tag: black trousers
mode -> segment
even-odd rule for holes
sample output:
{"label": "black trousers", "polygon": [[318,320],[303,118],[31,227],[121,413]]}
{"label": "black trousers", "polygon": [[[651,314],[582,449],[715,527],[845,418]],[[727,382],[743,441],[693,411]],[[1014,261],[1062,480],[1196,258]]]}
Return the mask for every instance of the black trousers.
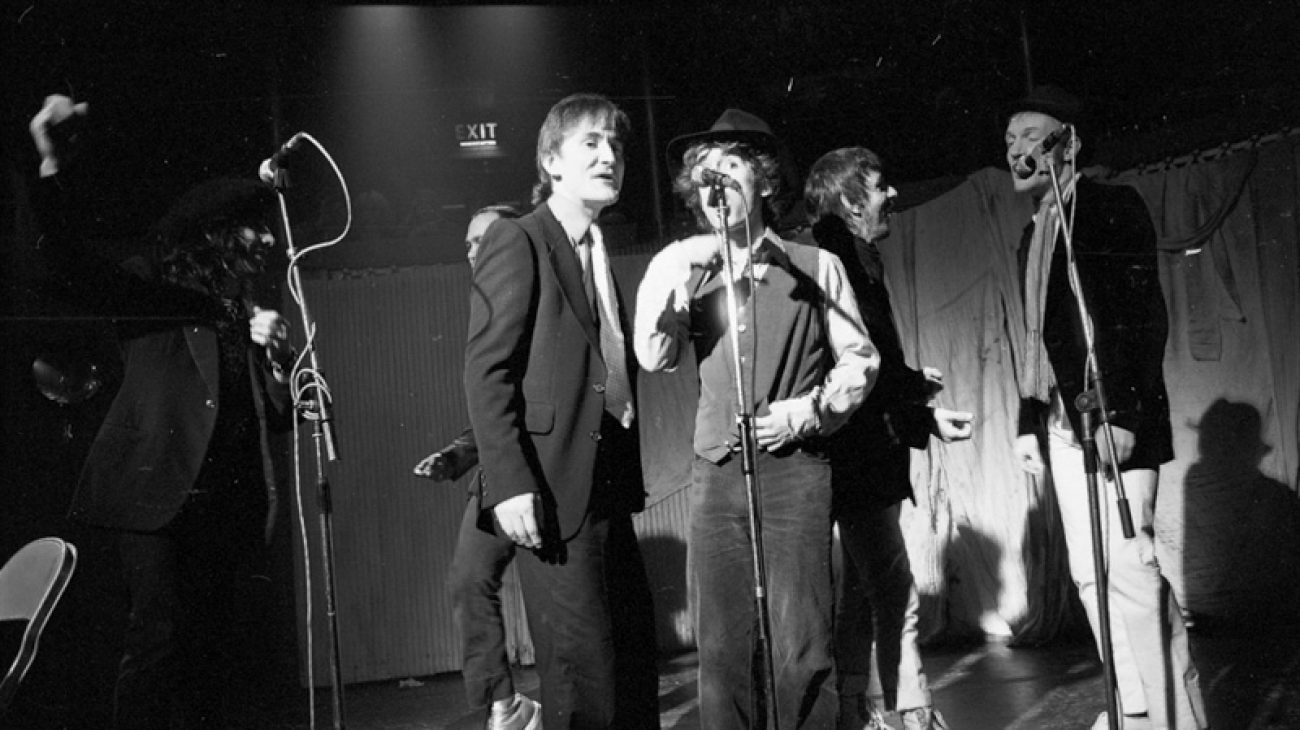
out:
{"label": "black trousers", "polygon": [[532,639],[536,650],[545,728],[565,729],[658,728],[657,647],[652,599],[631,519],[627,514],[612,517],[590,514],[578,534],[558,549],[544,552],[519,551],[516,556]]}
{"label": "black trousers", "polygon": [[255,490],[260,475],[222,484],[220,489],[195,491],[178,516],[162,530],[152,533],[122,532],[119,537],[119,553],[131,604],[114,694],[114,725],[117,729],[244,726],[232,718],[254,716],[260,703],[259,692],[270,684],[264,676],[272,662],[263,654],[275,643],[268,640],[266,613],[269,592],[262,532],[266,503]]}

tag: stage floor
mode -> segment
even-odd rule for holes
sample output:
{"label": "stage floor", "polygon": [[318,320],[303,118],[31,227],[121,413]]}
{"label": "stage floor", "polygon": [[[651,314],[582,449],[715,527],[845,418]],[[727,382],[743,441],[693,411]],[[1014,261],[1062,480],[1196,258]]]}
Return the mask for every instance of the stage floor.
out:
{"label": "stage floor", "polygon": [[[925,651],[925,666],[934,692],[935,704],[953,730],[1045,730],[1090,728],[1105,704],[1100,666],[1090,645],[1076,644],[1015,648],[993,641],[976,646],[931,648]],[[1300,624],[1203,628],[1193,633],[1193,652],[1200,671],[1211,725],[1217,730],[1279,730],[1300,728]],[[417,730],[482,728],[481,716],[468,713],[457,673],[348,687],[344,694],[346,727],[355,730]],[[695,654],[686,654],[664,662],[660,675],[661,726],[666,730],[699,730]],[[283,728],[308,729],[306,693],[283,707]],[[316,728],[333,727],[330,693],[317,693]],[[530,668],[519,669],[520,690],[537,698],[537,676]],[[899,728],[896,714],[886,719]]]}

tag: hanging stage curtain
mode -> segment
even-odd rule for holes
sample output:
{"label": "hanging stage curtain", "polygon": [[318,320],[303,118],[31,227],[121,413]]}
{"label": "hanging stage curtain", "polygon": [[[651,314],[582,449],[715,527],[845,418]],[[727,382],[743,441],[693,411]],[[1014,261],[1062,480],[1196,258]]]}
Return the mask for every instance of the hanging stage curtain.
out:
{"label": "hanging stage curtain", "polygon": [[1169,382],[1177,460],[1162,470],[1159,511],[1162,565],[1185,604],[1201,613],[1228,615],[1285,605],[1294,608],[1300,569],[1300,508],[1295,497],[1300,463],[1297,404],[1300,399],[1300,305],[1297,294],[1297,151],[1294,137],[1209,164],[1190,165],[1160,174],[1123,177],[1142,193],[1155,217],[1162,252],[1162,284],[1170,306],[1171,330],[1165,366]]}
{"label": "hanging stage curtain", "polygon": [[[1162,470],[1156,518],[1161,562],[1185,608],[1217,614],[1266,596],[1294,595],[1300,552],[1297,543],[1297,426],[1300,421],[1300,299],[1297,295],[1297,151],[1294,141],[1285,139],[1253,150],[1175,169],[1122,175],[1112,182],[1132,185],[1146,198],[1160,239],[1160,275],[1171,318],[1165,368],[1171,399],[1176,459]],[[942,196],[900,214],[882,250],[904,347],[912,364],[937,367],[946,374],[942,404],[978,414],[973,440],[914,452],[915,508],[904,508],[904,527],[923,599],[924,635],[985,633],[1027,642],[1051,638],[1071,619],[1075,609],[1050,487],[1021,473],[1010,456],[1016,421],[1017,391],[1008,338],[1019,334],[1007,323],[1022,321],[1014,251],[1032,212],[1029,202],[1014,194],[1007,172],[989,167]]]}

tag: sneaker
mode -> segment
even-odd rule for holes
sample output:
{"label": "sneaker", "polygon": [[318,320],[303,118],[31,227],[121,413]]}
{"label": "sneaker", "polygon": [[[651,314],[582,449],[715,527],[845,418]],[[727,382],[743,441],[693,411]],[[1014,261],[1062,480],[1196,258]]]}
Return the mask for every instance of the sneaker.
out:
{"label": "sneaker", "polygon": [[838,730],[891,730],[885,722],[882,714],[865,692],[860,692],[850,695],[841,695],[837,726]]}
{"label": "sneaker", "polygon": [[490,730],[542,730],[541,704],[523,695],[516,692],[513,698],[507,703],[493,703],[486,728]]}
{"label": "sneaker", "polygon": [[[1145,713],[1140,715],[1121,715],[1119,726],[1122,730],[1150,730],[1153,726],[1149,718]],[[1109,730],[1108,712],[1104,711],[1099,714],[1091,730]]]}
{"label": "sneaker", "polygon": [[920,707],[899,712],[904,730],[948,730],[948,726],[940,713],[929,707]]}

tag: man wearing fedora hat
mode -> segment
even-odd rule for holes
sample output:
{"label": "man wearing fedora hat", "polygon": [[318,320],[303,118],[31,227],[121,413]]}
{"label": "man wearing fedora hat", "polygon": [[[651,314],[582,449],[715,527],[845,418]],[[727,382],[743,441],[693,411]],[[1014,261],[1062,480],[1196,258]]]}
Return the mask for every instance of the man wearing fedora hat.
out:
{"label": "man wearing fedora hat", "polygon": [[[668,145],[675,189],[708,233],[672,242],[650,262],[638,293],[635,339],[637,357],[647,371],[672,370],[693,343],[699,379],[688,540],[688,572],[698,642],[701,726],[716,730],[751,727],[764,720],[755,714],[752,663],[756,619],[746,483],[742,463],[734,366],[738,365],[754,427],[757,478],[772,638],[776,713],[781,728],[825,727],[834,723],[835,702],[827,688],[832,678],[830,540],[831,480],[824,440],[862,403],[874,380],[880,358],[868,336],[840,259],[825,251],[781,239],[767,226],[776,216],[770,201],[779,192],[778,142],[761,118],[729,108],[709,130],[679,137]],[[738,307],[729,312],[723,245],[729,248]]]}
{"label": "man wearing fedora hat", "polygon": [[[1143,200],[1131,187],[1096,184],[1078,173],[1082,102],[1057,87],[1042,85],[1010,106],[1005,139],[1014,190],[1033,197],[1038,211],[1026,229],[1019,248],[1024,310],[1023,332],[1014,335],[1021,405],[1015,455],[1026,472],[1037,475],[1050,468],[1069,554],[1070,570],[1096,639],[1102,640],[1087,487],[1080,441],[1081,419],[1075,398],[1091,386],[1086,374],[1085,331],[1070,280],[1064,231],[1071,231],[1081,293],[1089,308],[1114,436],[1115,465],[1104,427],[1095,429],[1097,448],[1106,475],[1117,467],[1133,509],[1136,537],[1123,538],[1112,488],[1102,489],[1104,547],[1107,557],[1112,643],[1122,726],[1189,729],[1206,727],[1198,676],[1190,657],[1184,623],[1157,563],[1152,529],[1159,466],[1173,458],[1168,400],[1162,370],[1168,320],[1158,277],[1154,228]],[[1096,726],[1105,728],[1109,718],[1101,717]]]}
{"label": "man wearing fedora hat", "polygon": [[87,105],[54,94],[29,125],[41,162],[34,198],[43,236],[41,245],[55,288],[88,312],[114,320],[123,355],[122,383],[84,462],[70,510],[73,520],[114,531],[129,602],[114,694],[113,725],[117,728],[197,727],[201,718],[215,726],[262,726],[256,693],[268,685],[259,628],[269,624],[248,588],[265,569],[276,494],[267,433],[288,430],[293,422],[288,380],[294,356],[281,315],[254,305],[254,285],[265,281],[265,257],[272,244],[273,194],[261,181],[223,178],[200,184],[183,195],[152,230],[150,250],[119,265],[105,259],[75,222],[83,207],[80,177],[71,163],[76,146],[67,131],[89,115]]}

